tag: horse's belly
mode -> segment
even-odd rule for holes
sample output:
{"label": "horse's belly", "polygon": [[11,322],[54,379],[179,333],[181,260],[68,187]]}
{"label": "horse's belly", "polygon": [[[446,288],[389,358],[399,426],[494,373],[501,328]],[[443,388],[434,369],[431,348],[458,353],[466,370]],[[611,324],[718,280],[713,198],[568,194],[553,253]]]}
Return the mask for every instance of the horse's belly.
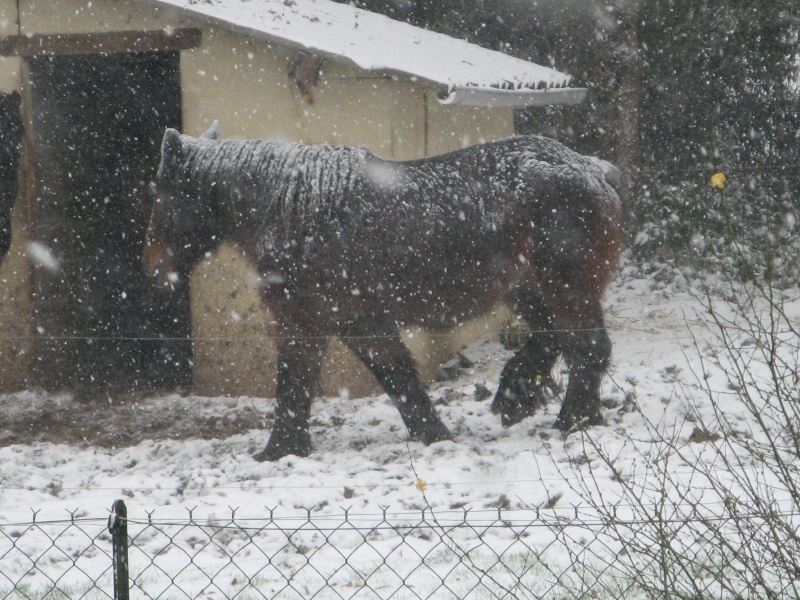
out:
{"label": "horse's belly", "polygon": [[504,300],[526,272],[515,265],[477,266],[473,268],[452,271],[399,270],[394,280],[388,277],[379,291],[370,285],[374,301],[381,306],[381,312],[392,316],[399,325],[416,325],[436,329],[448,328],[483,315]]}
{"label": "horse's belly", "polygon": [[524,262],[511,261],[493,255],[479,259],[464,257],[445,266],[418,256],[408,256],[391,264],[352,260],[341,254],[331,253],[299,268],[287,269],[285,280],[291,283],[291,291],[282,285],[264,290],[266,302],[294,321],[302,320],[316,329],[324,328],[326,333],[341,333],[354,328],[369,328],[387,330],[400,326],[420,326],[433,329],[447,329],[485,314],[506,298],[520,280],[527,275],[529,266]]}

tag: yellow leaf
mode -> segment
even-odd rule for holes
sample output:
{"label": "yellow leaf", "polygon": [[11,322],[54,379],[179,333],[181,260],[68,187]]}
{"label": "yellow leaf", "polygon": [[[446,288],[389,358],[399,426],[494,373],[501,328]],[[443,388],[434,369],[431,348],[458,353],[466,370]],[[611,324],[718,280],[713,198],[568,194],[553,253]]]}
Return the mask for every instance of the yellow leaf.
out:
{"label": "yellow leaf", "polygon": [[722,172],[718,172],[713,174],[710,179],[710,183],[713,188],[721,190],[725,188],[726,183],[727,179],[726,175]]}
{"label": "yellow leaf", "polygon": [[418,478],[415,484],[416,489],[417,489],[422,492],[424,492],[427,486],[427,485],[426,481],[420,478]]}

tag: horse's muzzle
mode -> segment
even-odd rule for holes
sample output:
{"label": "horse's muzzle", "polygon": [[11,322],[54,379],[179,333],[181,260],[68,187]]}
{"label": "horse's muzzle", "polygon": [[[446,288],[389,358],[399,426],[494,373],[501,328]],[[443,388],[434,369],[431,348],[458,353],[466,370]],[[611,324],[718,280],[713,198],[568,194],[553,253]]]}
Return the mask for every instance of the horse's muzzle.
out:
{"label": "horse's muzzle", "polygon": [[145,244],[143,251],[143,261],[146,274],[152,278],[157,279],[165,285],[176,282],[178,278],[174,268],[174,252],[171,247],[156,240],[148,239]]}

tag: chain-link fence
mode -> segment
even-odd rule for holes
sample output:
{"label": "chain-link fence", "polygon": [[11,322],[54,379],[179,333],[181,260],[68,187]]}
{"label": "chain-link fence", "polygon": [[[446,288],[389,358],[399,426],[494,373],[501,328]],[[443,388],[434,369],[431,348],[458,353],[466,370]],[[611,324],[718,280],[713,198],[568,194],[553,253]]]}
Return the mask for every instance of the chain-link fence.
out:
{"label": "chain-link fence", "polygon": [[[503,598],[577,597],[592,591],[592,597],[616,597],[620,589],[607,590],[609,557],[620,550],[602,536],[602,523],[576,520],[577,513],[527,510],[430,511],[362,513],[351,509],[335,515],[307,511],[290,515],[274,509],[264,509],[263,518],[240,518],[233,509],[226,519],[197,519],[191,510],[183,520],[158,520],[154,512],[144,519],[125,518],[118,500],[108,519],[71,514],[67,520],[0,524],[0,598],[84,598],[125,597],[150,598]],[[127,556],[112,549],[119,536]]]}
{"label": "chain-link fence", "polygon": [[[312,509],[300,512],[265,508],[258,517],[241,517],[234,508],[225,518],[198,517],[189,509],[184,519],[158,519],[153,511],[143,518],[127,518],[127,507],[118,499],[108,515],[96,518],[74,513],[64,520],[46,521],[35,518],[25,523],[0,524],[0,599],[32,599],[157,598],[404,599],[585,598],[600,599],[685,597],[700,598],[759,598],[757,590],[746,582],[749,573],[725,575],[724,571],[736,572],[736,559],[721,565],[713,544],[697,538],[698,527],[726,527],[732,543],[743,521],[755,521],[755,515],[711,519],[702,516],[644,520],[629,512],[627,517],[577,508],[551,509],[434,510],[362,512],[350,508],[334,514]],[[790,572],[773,576],[775,582],[788,577],[777,597],[793,597],[797,587]],[[686,560],[664,560],[670,553],[648,550],[661,544],[681,553]],[[735,547],[746,548],[747,540],[739,537]],[[672,591],[694,589],[692,596]]]}

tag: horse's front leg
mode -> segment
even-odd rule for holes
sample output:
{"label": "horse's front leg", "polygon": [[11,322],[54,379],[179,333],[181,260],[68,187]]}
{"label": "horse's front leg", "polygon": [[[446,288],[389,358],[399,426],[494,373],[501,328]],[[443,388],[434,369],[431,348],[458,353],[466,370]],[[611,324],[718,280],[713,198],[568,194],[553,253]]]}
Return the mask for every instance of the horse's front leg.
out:
{"label": "horse's front leg", "polygon": [[266,448],[252,457],[259,461],[273,461],[288,455],[307,456],[311,450],[309,427],[310,409],[318,380],[326,344],[324,338],[281,338],[278,343],[277,392],[277,402],[274,427]]}
{"label": "horse's front leg", "polygon": [[436,412],[424,387],[419,378],[413,357],[398,335],[381,337],[356,336],[344,337],[343,341],[370,370],[387,393],[395,402],[411,438],[421,441],[427,445],[437,442],[452,439],[451,434]]}

